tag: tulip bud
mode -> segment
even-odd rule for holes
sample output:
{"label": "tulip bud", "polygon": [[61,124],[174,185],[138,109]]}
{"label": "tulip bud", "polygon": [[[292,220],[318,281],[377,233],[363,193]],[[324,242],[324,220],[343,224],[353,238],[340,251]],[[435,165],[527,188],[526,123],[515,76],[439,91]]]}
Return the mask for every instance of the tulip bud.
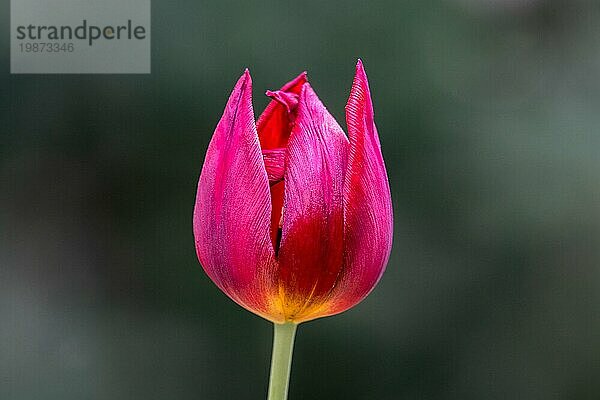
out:
{"label": "tulip bud", "polygon": [[235,85],[209,145],[199,181],[193,223],[197,255],[205,271],[220,289],[241,306],[275,323],[298,323],[342,312],[359,303],[375,286],[383,273],[391,251],[393,222],[391,196],[377,131],[374,123],[372,102],[366,75],[359,60],[346,109],[347,136],[321,102],[303,74],[276,91],[266,93],[272,100],[256,123],[251,99],[252,81],[247,69]]}

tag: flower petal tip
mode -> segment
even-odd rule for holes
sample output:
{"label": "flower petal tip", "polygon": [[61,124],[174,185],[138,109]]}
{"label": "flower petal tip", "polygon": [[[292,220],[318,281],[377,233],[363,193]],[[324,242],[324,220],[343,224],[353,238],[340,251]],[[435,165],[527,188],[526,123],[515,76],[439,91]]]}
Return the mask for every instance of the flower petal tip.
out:
{"label": "flower petal tip", "polygon": [[356,69],[355,73],[354,84],[359,84],[364,87],[368,89],[368,81],[367,74],[366,74],[362,60],[359,58],[356,65]]}
{"label": "flower petal tip", "polygon": [[354,85],[359,84],[368,91],[369,87],[369,85],[367,75],[362,60],[359,58],[357,61],[354,80]]}
{"label": "flower petal tip", "polygon": [[[358,59],[356,70],[351,89],[349,98],[345,108],[349,132],[350,137],[352,134],[353,128],[357,128],[362,131],[362,134],[374,134],[373,123],[373,108],[368,79],[362,63],[362,59]],[[367,125],[362,125],[363,121]]]}
{"label": "flower petal tip", "polygon": [[367,81],[367,78],[364,66],[362,59],[358,58],[357,61],[355,70],[355,74],[356,76],[360,76],[364,81]]}
{"label": "flower petal tip", "polygon": [[301,85],[302,85],[307,82],[307,73],[308,72],[304,71],[301,73],[295,78],[283,86],[280,90],[282,91],[286,91],[296,86]]}
{"label": "flower petal tip", "polygon": [[243,73],[242,75],[242,79],[243,77],[245,81],[250,81],[251,83],[251,76],[250,72],[248,68],[245,68]]}
{"label": "flower petal tip", "polygon": [[246,92],[247,88],[249,87],[251,91],[252,83],[252,81],[249,69],[247,68],[246,67],[241,75],[238,79],[233,89],[231,94],[242,92]]}

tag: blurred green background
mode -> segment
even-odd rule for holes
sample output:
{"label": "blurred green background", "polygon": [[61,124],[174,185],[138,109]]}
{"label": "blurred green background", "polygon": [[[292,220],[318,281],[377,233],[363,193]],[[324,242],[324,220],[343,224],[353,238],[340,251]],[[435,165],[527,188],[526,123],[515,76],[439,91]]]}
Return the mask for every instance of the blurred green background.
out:
{"label": "blurred green background", "polygon": [[245,66],[252,70],[256,114],[267,104],[264,89],[275,89],[304,69],[321,99],[341,123],[357,57],[363,58],[370,80],[378,126],[393,193],[395,212],[394,246],[388,269],[378,287],[363,303],[344,314],[299,326],[289,399],[599,399],[600,390],[600,3],[596,1],[511,0],[367,1],[325,2],[152,0],[152,75],[9,75],[8,0],[1,3],[0,80],[0,400],[57,399],[265,399],[272,329],[269,323],[245,311],[226,298],[204,274],[195,257],[191,221],[196,186],[206,147],[233,85]]}

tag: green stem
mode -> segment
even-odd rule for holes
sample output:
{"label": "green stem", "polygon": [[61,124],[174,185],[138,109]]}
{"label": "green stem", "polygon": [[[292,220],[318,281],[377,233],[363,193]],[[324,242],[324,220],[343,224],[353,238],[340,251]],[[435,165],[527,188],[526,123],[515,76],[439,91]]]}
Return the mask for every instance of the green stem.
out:
{"label": "green stem", "polygon": [[282,324],[274,324],[274,334],[270,378],[269,383],[268,400],[286,400],[288,391],[289,380],[294,342],[297,324],[289,322]]}

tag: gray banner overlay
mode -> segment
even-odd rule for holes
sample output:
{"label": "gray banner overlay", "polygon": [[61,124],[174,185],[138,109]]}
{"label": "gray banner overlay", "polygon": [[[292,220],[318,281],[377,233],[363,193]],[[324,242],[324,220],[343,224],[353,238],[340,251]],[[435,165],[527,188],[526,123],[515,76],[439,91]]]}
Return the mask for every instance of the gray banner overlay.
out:
{"label": "gray banner overlay", "polygon": [[11,0],[11,73],[37,74],[44,73],[150,73],[151,69],[150,57],[151,53],[150,0]]}

